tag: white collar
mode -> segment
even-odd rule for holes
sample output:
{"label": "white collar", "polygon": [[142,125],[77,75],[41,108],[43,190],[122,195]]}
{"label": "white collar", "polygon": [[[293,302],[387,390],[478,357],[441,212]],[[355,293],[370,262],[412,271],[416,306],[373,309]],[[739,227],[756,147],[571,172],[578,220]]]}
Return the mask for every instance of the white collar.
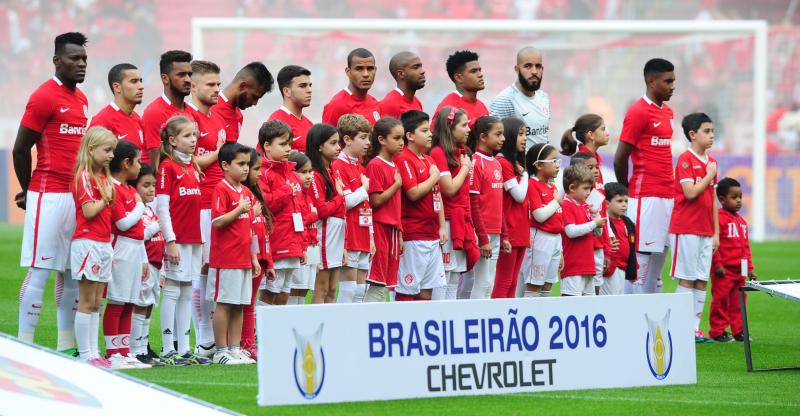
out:
{"label": "white collar", "polygon": [[474,154],[483,158],[487,160],[495,160],[495,158],[493,156],[489,156],[482,153],[478,151],[477,150]]}
{"label": "white collar", "polygon": [[358,163],[358,159],[352,157],[342,150],[339,154],[338,159],[350,164],[355,165]]}
{"label": "white collar", "polygon": [[393,89],[398,92],[401,96],[405,96],[403,91],[400,88],[396,87]]}
{"label": "white collar", "polygon": [[219,96],[225,103],[229,102],[228,98],[226,97],[222,91],[220,91]]}
{"label": "white collar", "polygon": [[54,82],[56,82],[58,86],[63,86],[63,82],[56,76],[54,75],[52,78]]}
{"label": "white collar", "polygon": [[121,182],[117,180],[117,179],[112,176],[111,175],[112,182],[117,185],[121,185]]}
{"label": "white collar", "polygon": [[352,96],[354,94],[350,91],[349,86],[343,89],[343,91],[347,92],[348,94]]}
{"label": "white collar", "polygon": [[117,104],[116,105],[115,101],[111,101],[109,105],[116,111],[121,111]]}
{"label": "white collar", "polygon": [[707,154],[706,153],[705,157],[702,157],[695,152],[690,146],[687,150],[692,154],[698,159],[703,162],[703,163],[708,164],[709,160],[709,158]]}
{"label": "white collar", "polygon": [[458,96],[458,97],[463,98],[463,94],[461,94],[458,90],[454,90],[454,92],[452,92]]}
{"label": "white collar", "polygon": [[659,108],[661,108],[663,107],[658,105],[647,97],[646,92],[643,96],[643,98],[648,104],[653,105]]}
{"label": "white collar", "polygon": [[377,158],[385,163],[393,167],[396,165],[392,162],[394,161],[388,161],[384,159],[379,155],[375,157]]}
{"label": "white collar", "polygon": [[302,120],[302,114],[301,112],[301,117],[298,117],[291,112],[288,108],[282,105],[280,108],[280,110],[284,111],[287,115],[290,115],[296,118],[298,118],[298,120]]}
{"label": "white collar", "polygon": [[241,184],[239,188],[240,189],[238,189],[230,183],[227,179],[228,178],[223,178],[222,181],[225,185],[235,192],[240,193],[242,192]]}

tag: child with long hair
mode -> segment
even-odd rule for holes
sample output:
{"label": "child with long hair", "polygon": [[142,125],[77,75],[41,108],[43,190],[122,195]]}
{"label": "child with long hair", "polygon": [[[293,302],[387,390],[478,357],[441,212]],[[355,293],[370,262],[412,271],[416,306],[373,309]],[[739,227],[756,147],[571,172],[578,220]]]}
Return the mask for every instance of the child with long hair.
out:
{"label": "child with long hair", "polygon": [[516,288],[526,249],[530,246],[530,236],[527,227],[517,226],[526,223],[528,216],[528,206],[527,191],[529,183],[527,173],[525,169],[525,146],[527,138],[525,123],[520,119],[512,117],[502,119],[505,140],[501,149],[496,158],[500,163],[502,171],[503,189],[503,219],[505,232],[501,237],[501,244],[511,250],[501,250],[498,259],[496,270],[495,284],[492,293],[492,298],[514,298],[516,294]]}
{"label": "child with long hair", "polygon": [[331,169],[331,163],[338,158],[340,150],[338,132],[334,126],[327,124],[315,124],[309,129],[306,139],[306,154],[309,158],[314,172],[313,179],[307,193],[312,197],[312,203],[318,211],[318,237],[321,247],[321,260],[316,279],[312,303],[333,303],[338,279],[338,275],[344,260],[345,220],[346,209],[343,194],[344,186],[337,171]]}
{"label": "child with long hair", "polygon": [[[471,269],[478,257],[478,250],[470,212],[469,195],[469,178],[472,164],[466,146],[470,130],[465,110],[448,106],[441,109],[435,116],[432,130],[433,136],[430,154],[440,172],[439,183],[443,198],[445,221],[445,230],[448,238],[442,248],[447,284],[443,298],[447,300],[455,300],[462,273]],[[439,298],[440,294],[434,293],[432,297]]]}
{"label": "child with long hair", "polygon": [[[320,245],[318,238],[318,219],[317,211],[312,202],[312,198],[308,191],[313,180],[313,169],[309,159],[304,153],[293,151],[289,157],[290,163],[294,163],[294,171],[298,175],[303,191],[302,197],[297,201],[302,216],[305,229],[304,234],[304,245],[306,252],[306,260],[292,274],[288,287],[288,304],[296,305],[305,304],[307,294],[309,290],[314,290],[318,269],[321,259]],[[284,294],[287,289],[287,285],[284,284]]]}
{"label": "child with long hair", "polygon": [[[561,143],[561,153],[568,156],[571,156],[579,152],[583,152],[588,153],[595,157],[601,169],[602,166],[602,160],[598,152],[599,148],[608,144],[609,140],[609,134],[603,118],[596,114],[589,113],[581,116],[577,119],[572,127],[566,130],[562,136]],[[602,170],[600,170],[599,179],[596,186],[603,184]]]}
{"label": "child with long hair", "polygon": [[99,311],[106,285],[112,278],[113,249],[111,243],[111,208],[115,195],[109,168],[116,145],[116,139],[113,133],[103,127],[93,127],[87,131],[82,139],[78,153],[73,182],[71,189],[76,209],[76,227],[72,237],[70,260],[73,280],[79,280],[79,301],[75,319],[75,333],[80,360],[99,367],[110,368],[111,363],[99,355],[98,339],[99,325]]}
{"label": "child with long hair", "polygon": [[[482,116],[477,119],[471,132],[468,144],[476,152],[473,156],[473,173],[470,183],[470,196],[471,212],[477,235],[481,257],[475,265],[474,274],[474,283],[470,294],[470,299],[485,299],[490,297],[494,284],[496,265],[501,247],[501,234],[505,233],[502,209],[498,209],[503,203],[502,167],[499,161],[494,157],[501,149],[505,140],[503,124],[500,119],[490,116]],[[502,250],[508,253],[512,250],[510,244],[502,244]]]}
{"label": "child with long hair", "polygon": [[110,170],[117,197],[112,209],[112,244],[114,251],[114,266],[112,270],[112,278],[107,287],[107,303],[103,319],[103,330],[106,346],[106,356],[112,364],[112,369],[149,368],[150,365],[142,363],[130,353],[130,339],[134,301],[138,298],[142,281],[147,279],[149,271],[144,242],[144,227],[141,219],[145,208],[144,203],[134,187],[126,183],[137,178],[140,170],[140,153],[135,144],[127,141],[119,141],[114,152],[114,157],[110,163]]}
{"label": "child with long hair", "polygon": [[[200,172],[194,154],[198,136],[196,124],[185,116],[174,116],[167,121],[161,132],[161,161],[158,166],[157,189],[157,208],[161,229],[165,239],[166,262],[164,266],[166,279],[162,290],[163,294],[160,316],[162,328],[162,358],[168,365],[210,364],[212,360],[192,354],[189,342],[192,310],[192,280],[199,279],[202,262],[202,236],[200,228]],[[177,351],[173,344],[173,336],[177,343]]]}
{"label": "child with long hair", "polygon": [[367,165],[367,175],[370,179],[369,190],[368,189],[370,204],[373,208],[373,220],[375,251],[367,278],[368,286],[363,302],[385,302],[389,289],[397,285],[399,263],[403,245],[401,217],[401,196],[399,192],[402,184],[402,179],[393,161],[394,156],[402,152],[404,131],[400,120],[388,117],[375,122],[371,136],[371,157]]}

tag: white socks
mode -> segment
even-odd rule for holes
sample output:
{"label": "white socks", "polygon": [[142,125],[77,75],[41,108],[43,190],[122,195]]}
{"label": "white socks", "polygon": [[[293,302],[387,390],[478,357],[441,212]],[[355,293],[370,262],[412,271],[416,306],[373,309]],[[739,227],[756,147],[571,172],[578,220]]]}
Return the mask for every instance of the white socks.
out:
{"label": "white socks", "polygon": [[214,307],[214,303],[206,300],[206,292],[208,277],[207,275],[200,275],[200,277],[192,281],[192,286],[193,318],[197,344],[209,347],[214,343],[214,338],[212,320],[212,314]]}
{"label": "white socks", "polygon": [[466,272],[460,274],[459,279],[457,290],[457,299],[471,299],[471,292],[473,288],[475,279],[475,268]]}
{"label": "white socks", "polygon": [[337,303],[352,303],[353,301],[356,289],[356,281],[339,281],[339,288],[337,300]]}
{"label": "white socks", "polygon": [[364,303],[371,302],[379,302],[381,303],[386,302],[386,298],[388,290],[385,286],[377,285],[368,285],[364,299]]}
{"label": "white socks", "polygon": [[68,269],[63,273],[57,272],[56,276],[55,297],[57,309],[57,324],[58,328],[57,351],[61,351],[75,347],[74,321],[78,303],[79,291],[79,282],[72,279],[71,271]]}
{"label": "white socks", "polygon": [[190,332],[192,308],[192,287],[189,285],[181,284],[175,315],[176,319],[176,327],[175,338],[178,343],[178,353],[183,354],[190,352]]}
{"label": "white socks", "polygon": [[100,312],[94,312],[89,315],[91,315],[91,322],[89,330],[89,342],[91,353],[92,358],[100,358],[99,349],[99,345],[98,337],[99,339],[100,317]]}
{"label": "white socks", "polygon": [[145,316],[139,314],[133,313],[132,316],[131,332],[130,337],[130,346],[131,354],[134,356],[142,354],[142,350],[143,346],[144,339],[143,335]]}
{"label": "white socks", "polygon": [[695,324],[695,331],[699,331],[700,324],[704,309],[706,297],[706,291],[704,290],[694,289],[693,292],[694,302]]}
{"label": "white socks", "polygon": [[639,264],[639,268],[637,272],[638,281],[633,286],[633,293],[638,294],[645,294],[660,293],[661,289],[661,275],[666,259],[666,252],[652,253],[648,255],[637,253],[637,261]]}
{"label": "white socks", "polygon": [[364,299],[366,293],[367,285],[366,283],[362,283],[360,284],[356,284],[356,287],[355,292],[353,298],[353,303],[361,303],[365,300]]}
{"label": "white socks", "polygon": [[471,292],[470,299],[486,299],[490,298],[494,283],[495,274],[497,259],[491,258],[487,259],[482,257],[478,261],[474,269],[474,282]]}
{"label": "white socks", "polygon": [[34,333],[39,320],[45,286],[49,278],[51,271],[47,269],[33,268],[29,268],[21,287],[19,297],[18,334],[18,339],[32,343],[34,340]]}
{"label": "white socks", "polygon": [[446,272],[447,282],[445,294],[445,300],[457,300],[457,295],[458,287],[461,276],[461,272]]}
{"label": "white socks", "polygon": [[87,361],[92,358],[90,340],[91,314],[80,312],[76,312],[76,315],[74,323],[75,329],[74,329],[77,339],[77,347],[80,358],[83,361]]}
{"label": "white socks", "polygon": [[301,305],[305,304],[305,297],[303,296],[292,296],[290,295],[288,299],[287,305]]}
{"label": "white socks", "polygon": [[525,290],[523,296],[525,298],[534,298],[541,297],[541,292],[536,292]]}
{"label": "white socks", "polygon": [[435,301],[442,300],[446,299],[447,289],[447,285],[443,286],[442,286],[435,288],[433,288],[432,293],[431,300]]}
{"label": "white socks", "polygon": [[165,354],[174,351],[173,340],[173,335],[176,329],[174,324],[175,320],[177,304],[180,293],[180,287],[173,284],[173,282],[169,282],[162,288],[162,300],[160,310],[160,318],[162,330],[162,353]]}

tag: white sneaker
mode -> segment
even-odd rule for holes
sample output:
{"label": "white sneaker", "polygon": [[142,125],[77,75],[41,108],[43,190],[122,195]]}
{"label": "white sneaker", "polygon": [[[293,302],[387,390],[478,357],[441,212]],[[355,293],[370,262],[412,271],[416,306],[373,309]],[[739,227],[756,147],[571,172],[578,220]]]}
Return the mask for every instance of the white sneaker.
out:
{"label": "white sneaker", "polygon": [[144,363],[140,361],[131,354],[130,353],[126,356],[123,356],[123,357],[127,363],[137,369],[144,369],[153,367],[150,364]]}
{"label": "white sneaker", "polygon": [[128,363],[126,359],[120,354],[116,353],[109,357],[108,360],[111,364],[110,369],[115,370],[123,370],[133,369],[137,368]]}
{"label": "white sneaker", "polygon": [[212,344],[210,348],[206,348],[202,346],[203,345],[197,344],[194,350],[194,354],[201,357],[211,359],[215,354],[216,348],[215,344]]}
{"label": "white sneaker", "polygon": [[213,364],[230,365],[236,365],[241,364],[238,359],[231,355],[229,351],[221,351],[214,353],[213,358]]}
{"label": "white sneaker", "polygon": [[230,354],[237,358],[241,361],[241,364],[254,364],[257,362],[251,358],[249,352],[246,351],[241,349],[237,349],[233,351]]}

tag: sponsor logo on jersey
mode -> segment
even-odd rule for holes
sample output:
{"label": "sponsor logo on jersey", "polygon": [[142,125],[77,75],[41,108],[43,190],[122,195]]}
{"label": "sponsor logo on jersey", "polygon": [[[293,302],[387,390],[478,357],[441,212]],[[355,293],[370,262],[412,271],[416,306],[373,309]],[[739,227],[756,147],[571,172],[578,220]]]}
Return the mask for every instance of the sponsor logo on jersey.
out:
{"label": "sponsor logo on jersey", "polygon": [[652,374],[656,379],[661,380],[665,379],[668,375],[671,368],[673,354],[672,339],[669,329],[669,320],[671,311],[669,308],[662,319],[658,321],[652,320],[646,313],[645,316],[647,326],[646,343],[646,349],[645,354],[648,366]]}
{"label": "sponsor logo on jersey", "polygon": [[201,192],[199,188],[193,188],[179,187],[179,196],[191,196],[195,195],[200,196]]}
{"label": "sponsor logo on jersey", "polygon": [[82,126],[72,126],[67,123],[61,123],[59,129],[59,133],[61,134],[74,135],[78,135],[83,136],[86,131],[86,127]]}
{"label": "sponsor logo on jersey", "polygon": [[669,147],[671,144],[671,139],[669,138],[663,138],[655,136],[651,136],[651,146],[665,147]]}
{"label": "sponsor logo on jersey", "polygon": [[314,333],[309,335],[300,334],[296,329],[292,329],[296,344],[293,356],[293,368],[295,384],[300,394],[305,398],[311,400],[318,396],[323,386],[325,375],[325,357],[321,342],[324,324],[320,324]]}

